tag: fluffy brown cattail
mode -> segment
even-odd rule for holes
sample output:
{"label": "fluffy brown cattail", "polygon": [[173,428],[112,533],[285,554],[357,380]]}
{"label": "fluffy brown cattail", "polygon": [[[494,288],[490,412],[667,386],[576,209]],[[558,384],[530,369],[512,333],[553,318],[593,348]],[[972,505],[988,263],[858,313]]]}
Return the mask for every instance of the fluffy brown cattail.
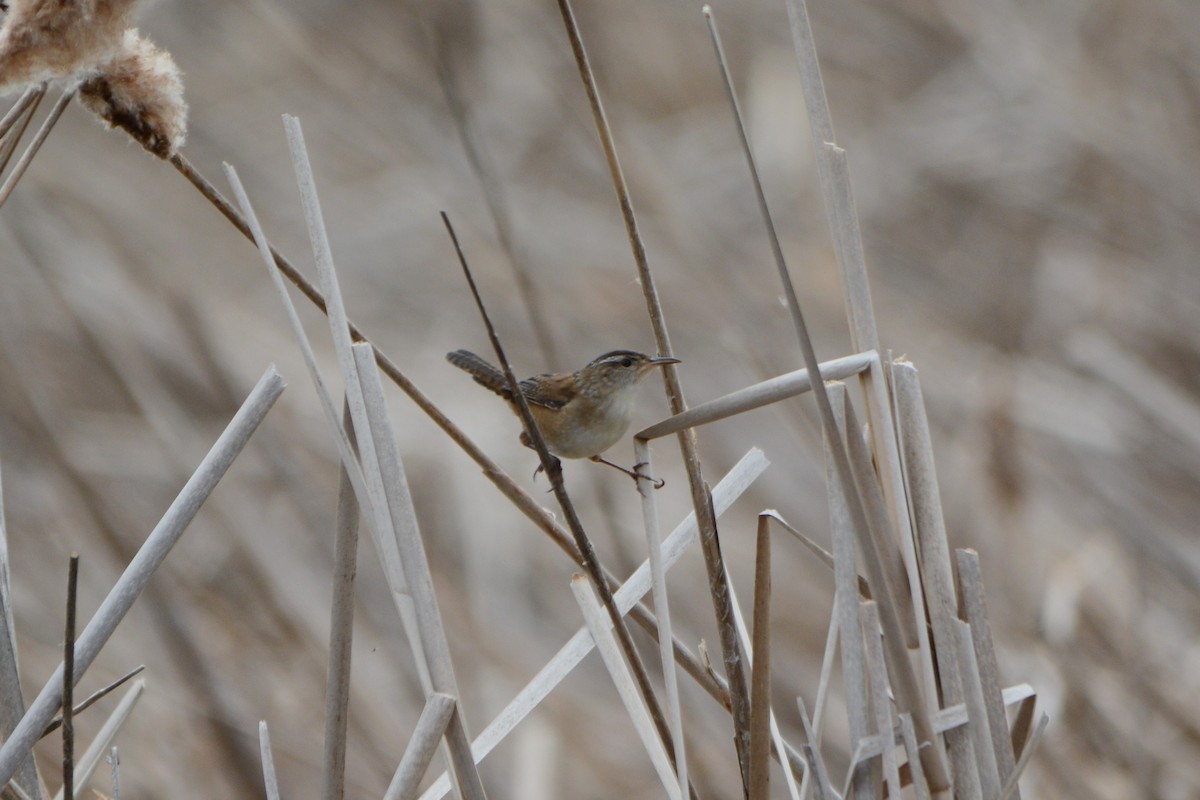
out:
{"label": "fluffy brown cattail", "polygon": [[185,140],[187,107],[183,97],[183,87],[180,73],[170,54],[139,35],[135,28],[126,31],[117,54],[108,62],[100,66],[97,74],[83,82],[79,88],[79,101],[113,127],[124,130],[150,152],[161,158],[168,158]]}
{"label": "fluffy brown cattail", "polygon": [[122,41],[122,32],[132,25],[137,0],[10,0],[8,12],[0,29],[0,91],[48,80],[63,79],[93,69],[112,56]]}

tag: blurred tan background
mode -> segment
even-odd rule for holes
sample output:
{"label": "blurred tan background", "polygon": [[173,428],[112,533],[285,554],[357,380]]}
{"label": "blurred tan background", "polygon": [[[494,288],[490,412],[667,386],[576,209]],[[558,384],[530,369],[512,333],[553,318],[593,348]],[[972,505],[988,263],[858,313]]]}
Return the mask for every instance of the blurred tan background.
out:
{"label": "blurred tan background", "polygon": [[[813,0],[810,11],[839,143],[848,150],[883,345],[914,360],[923,378],[951,544],[980,550],[1005,683],[1032,682],[1053,721],[1024,783],[1027,797],[1184,799],[1200,796],[1200,270],[1200,6],[1176,1]],[[291,386],[85,680],[84,693],[145,662],[150,689],[120,741],[122,797],[261,797],[255,723],[268,720],[284,790],[293,797],[317,796],[336,477],[335,449],[259,256],[173,169],[71,107],[0,217],[0,461],[27,698],[60,660],[67,553],[81,552],[81,620],[89,615],[268,362],[276,363]],[[575,368],[606,349],[654,347],[627,241],[560,17],[552,2],[159,2],[144,10],[139,27],[182,67],[192,119],[185,155],[225,191],[221,161],[236,165],[273,242],[313,275],[279,114],[302,119],[349,312],[398,365],[538,498],[545,489],[504,405],[442,360],[455,347],[489,351],[437,212],[451,214],[519,373]],[[801,364],[698,5],[616,0],[577,8],[630,183],[691,404]],[[520,516],[401,393],[389,395],[438,586],[471,728],[477,733],[580,624],[566,585],[573,566]],[[784,5],[759,1],[717,4],[718,19],[795,282],[822,360],[850,352]],[[656,780],[594,655],[482,768],[492,798],[656,796]],[[763,447],[773,467],[722,523],[724,549],[743,597],[749,597],[755,512],[771,506],[819,540],[829,540],[819,433],[806,400],[762,410],[699,431],[706,473],[713,482],[751,446]],[[420,689],[367,537],[362,540],[347,796],[381,797],[420,709]],[[773,663],[777,706],[786,737],[799,742],[794,695],[813,701],[832,596],[832,575],[782,538],[776,548]],[[572,462],[566,472],[603,561],[624,575],[644,557],[634,488],[613,470]],[[540,288],[562,363],[544,363],[450,110],[446,64],[511,220],[515,255]],[[697,785],[707,798],[738,792],[727,716],[688,682],[683,691]],[[698,553],[672,573],[681,637],[717,643]],[[688,511],[686,484],[671,442],[656,447],[665,525]],[[840,775],[851,754],[835,696],[827,743]],[[331,380],[335,374],[323,318],[301,307]],[[638,426],[667,413],[658,382],[642,393]],[[55,784],[56,741],[38,751]],[[107,713],[97,708],[79,720],[85,738]]]}

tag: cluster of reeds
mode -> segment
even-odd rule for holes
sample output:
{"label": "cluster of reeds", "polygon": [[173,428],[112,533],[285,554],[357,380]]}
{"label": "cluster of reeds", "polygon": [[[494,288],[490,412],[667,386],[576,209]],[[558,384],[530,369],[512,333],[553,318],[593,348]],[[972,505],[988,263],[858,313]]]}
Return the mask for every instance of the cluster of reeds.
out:
{"label": "cluster of reeds", "polygon": [[[674,436],[680,447],[694,512],[663,537],[652,479],[638,480],[648,558],[622,582],[599,559],[554,460],[524,407],[521,416],[551,482],[565,525],[500,469],[348,318],[298,119],[284,121],[319,279],[314,286],[268,241],[235,169],[225,168],[236,203],[231,203],[179,153],[183,116],[147,112],[146,107],[182,107],[177,74],[145,60],[153,56],[132,33],[121,34],[126,61],[71,62],[55,75],[29,71],[37,79],[81,74],[99,116],[126,129],[150,151],[167,159],[255,244],[283,303],[339,454],[341,467],[329,657],[322,797],[343,796],[358,523],[365,522],[407,638],[426,703],[385,798],[486,797],[477,765],[595,648],[599,653],[668,798],[701,796],[688,760],[689,714],[678,689],[681,678],[694,681],[729,713],[733,759],[746,796],[799,798],[945,797],[999,799],[1019,796],[1018,780],[1048,719],[1035,717],[1035,692],[1029,685],[1002,686],[976,552],[951,549],[946,536],[918,372],[880,346],[844,150],[836,145],[806,10],[799,0],[787,4],[817,155],[821,188],[838,260],[854,352],[819,363],[759,177],[713,14],[704,11],[791,318],[803,368],[689,409],[675,368],[663,370],[672,415],[635,435],[637,459],[653,475],[652,440]],[[384,398],[382,378],[390,379],[481,467],[500,492],[583,571],[570,582],[584,625],[474,739],[456,678],[405,468]],[[21,704],[6,557],[0,577],[2,710],[5,741],[0,751],[0,779],[10,797],[48,797],[29,752],[62,710],[64,798],[83,788],[105,756],[113,757],[113,796],[120,794],[111,742],[144,687],[136,683],[97,739],[77,762],[72,733],[74,687],[284,388],[273,368],[268,370],[82,632],[75,637],[73,588],[69,595],[63,664],[26,710]],[[770,509],[759,514],[753,591],[745,614],[722,554],[720,517],[769,465],[756,447],[712,487],[697,454],[697,427],[810,392],[814,396],[824,441],[833,546],[828,551]],[[771,552],[780,533],[832,569],[836,587],[817,693],[788,709],[771,706]],[[632,202],[578,26],[567,0],[558,2],[623,215],[658,350],[671,355],[671,340]],[[671,626],[669,569],[694,544],[703,556],[719,638],[717,658],[692,651]],[[287,287],[288,280],[326,314],[344,391],[341,403],[329,389]],[[825,754],[826,724],[835,712],[846,715],[853,757],[844,776],[835,774]],[[517,383],[448,215],[442,217],[506,377]],[[29,90],[5,118],[5,154],[12,154],[45,86]],[[69,88],[0,191],[5,198],[72,95]],[[155,103],[139,105],[121,92],[149,72],[160,77]],[[267,797],[280,796],[265,722],[259,735]],[[660,643],[653,658],[638,650],[626,621],[631,619]],[[440,745],[448,771],[421,792],[429,764]],[[835,673],[844,687],[844,709],[829,702]],[[528,311],[541,331],[537,297],[527,291]],[[5,30],[19,19],[15,2]]]}

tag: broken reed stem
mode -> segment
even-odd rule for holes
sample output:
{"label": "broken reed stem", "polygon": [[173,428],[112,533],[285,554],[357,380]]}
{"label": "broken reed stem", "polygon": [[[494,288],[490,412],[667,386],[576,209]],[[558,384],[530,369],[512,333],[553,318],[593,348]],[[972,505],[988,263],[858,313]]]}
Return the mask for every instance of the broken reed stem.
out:
{"label": "broken reed stem", "polygon": [[[661,533],[658,522],[658,513],[653,480],[640,476],[636,483],[641,502],[651,576],[654,605],[660,629],[659,651],[673,742],[676,770],[681,792],[687,792],[688,774],[686,748],[678,686],[678,679],[673,644],[672,624]],[[646,475],[653,475],[651,448],[646,440],[635,439],[635,463],[643,465]]]}
{"label": "broken reed stem", "polygon": [[[403,373],[392,359],[370,340],[351,319],[348,327],[353,340],[371,344],[379,369],[464,452],[480,467],[483,474],[511,503],[580,567],[584,567],[583,561],[570,536],[544,508],[493,461]],[[253,244],[255,235],[240,213],[182,154],[176,153],[169,160],[173,167],[240,232]],[[681,642],[673,640],[676,657],[690,677],[727,711],[732,705],[727,683],[709,672],[695,655]],[[278,271],[324,314],[328,314],[324,295],[269,242],[269,251]],[[657,641],[659,636],[654,615],[641,603],[631,609],[629,616]],[[605,577],[611,589],[620,585],[615,577],[605,570]]]}
{"label": "broken reed stem", "polygon": [[[335,526],[333,595],[331,606],[330,650],[325,705],[325,717],[322,800],[341,800],[344,794],[344,784],[354,606],[354,592],[360,511],[345,464],[341,464]],[[352,424],[347,403],[343,411],[343,425],[349,438],[353,441]]]}
{"label": "broken reed stem", "polygon": [[445,732],[451,716],[457,710],[455,697],[434,691],[428,697],[391,782],[384,796],[384,800],[412,800],[416,795],[416,791]]}
{"label": "broken reed stem", "polygon": [[30,143],[0,188],[0,207],[4,204],[15,189],[16,185],[27,169],[75,93],[74,88],[63,93],[53,107]]}
{"label": "broken reed stem", "polygon": [[[701,470],[694,432],[681,430],[678,436],[692,500],[700,530],[701,546],[709,581],[725,667],[728,675],[735,744],[744,791],[748,791],[749,695],[743,659],[734,623],[723,560],[721,556],[716,521],[711,512],[710,499]],[[659,356],[673,356],[664,316],[625,178],[616,152],[614,140],[598,91],[595,80],[569,0],[558,0],[558,4],[599,135],[625,225],[658,351]],[[661,370],[673,416],[684,412],[686,406],[676,366],[668,364]]]}
{"label": "broken reed stem", "polygon": [[751,696],[749,770],[750,768],[749,800],[768,800],[770,788],[769,756],[771,747],[770,734],[770,635],[769,631],[771,580],[770,570],[771,552],[769,515],[761,514],[758,519],[753,607],[753,652]]}
{"label": "broken reed stem", "polygon": [[63,784],[62,793],[64,800],[74,800],[74,736],[73,713],[74,664],[78,571],[79,553],[72,553],[69,560],[64,648],[62,699],[63,710],[62,719]]}
{"label": "broken reed stem", "polygon": [[[2,132],[3,144],[0,148],[0,174],[6,170],[10,161],[41,103],[45,96],[46,87],[43,83],[30,98],[32,102],[15,113],[11,110],[3,122],[7,125]],[[19,121],[20,125],[16,132],[11,132],[11,126]]]}
{"label": "broken reed stem", "polygon": [[259,724],[259,740],[265,791],[268,800],[280,800],[280,796],[267,723],[263,719]]}
{"label": "broken reed stem", "polygon": [[[902,709],[912,711],[918,736],[923,740],[933,741],[927,711],[908,656],[903,634],[905,628],[900,610],[900,593],[905,585],[896,586],[883,569],[889,551],[879,550],[874,559],[865,551],[873,597],[877,599],[891,669],[895,672],[893,685]],[[759,203],[759,207],[770,241],[780,279],[783,284],[805,364],[811,375],[819,375],[819,365],[776,232],[747,136],[711,8],[705,5],[704,11]],[[846,508],[855,531],[867,534],[871,543],[894,543],[888,517],[868,514],[863,492],[865,481],[875,481],[875,473],[855,475],[845,442],[839,434],[831,403],[823,381],[813,381],[814,396],[836,473],[845,494]],[[935,791],[945,789],[949,784],[938,748],[926,748],[922,753],[923,766]],[[849,436],[857,436],[857,431],[849,431]],[[864,550],[872,544],[864,543]]]}
{"label": "broken reed stem", "polygon": [[[566,489],[559,460],[550,453],[512,369],[474,280],[457,236],[447,214],[443,211],[441,216],[452,242],[469,287],[482,318],[490,341],[509,386],[512,398],[526,431],[538,454],[558,502],[563,511],[583,562],[583,566],[610,618],[624,654],[632,669],[640,692],[664,747],[670,750],[671,734],[650,682],[645,666],[633,642],[624,619],[614,601],[613,594],[601,569],[592,544],[584,529]],[[673,751],[670,756],[674,767]]]}
{"label": "broken reed stem", "polygon": [[40,85],[28,87],[22,95],[6,113],[0,121],[0,138],[4,137],[17,120],[45,91],[45,83]]}
{"label": "broken reed stem", "polygon": [[[491,459],[404,374],[392,359],[370,340],[351,319],[348,326],[352,339],[371,345],[379,369],[462,450],[480,467],[483,474],[507,499],[581,568],[586,567],[570,536],[546,510]],[[206,178],[181,154],[177,153],[168,160],[183,177],[253,244],[254,234],[242,216]],[[677,660],[687,674],[719,704],[732,713],[735,705],[728,681],[710,671],[686,645],[674,638],[673,645]],[[328,314],[324,296],[282,253],[268,243],[269,252],[277,268],[322,314]],[[640,602],[630,610],[629,616],[657,641],[659,634],[654,615]],[[691,432],[678,434],[685,445],[685,463],[698,464]],[[715,528],[715,521],[705,521],[702,505],[698,516],[702,521],[702,531]],[[614,576],[604,569],[610,590],[620,585]],[[688,451],[694,457],[689,461],[686,457]],[[664,370],[674,370],[669,364]]]}
{"label": "broken reed stem", "polygon": [[[179,539],[204,502],[244,447],[284,388],[283,381],[272,366],[266,371],[122,574],[79,637],[75,654],[75,681],[85,672]],[[33,702],[20,722],[0,748],[0,786],[10,780],[62,703],[61,691],[63,668],[61,664]]]}
{"label": "broken reed stem", "polygon": [[570,587],[585,621],[586,627],[622,701],[638,735],[657,773],[669,800],[682,800],[683,796],[677,781],[666,743],[657,735],[642,697],[635,688],[627,664],[622,658],[620,649],[606,625],[595,596],[584,576],[576,574],[571,577]]}

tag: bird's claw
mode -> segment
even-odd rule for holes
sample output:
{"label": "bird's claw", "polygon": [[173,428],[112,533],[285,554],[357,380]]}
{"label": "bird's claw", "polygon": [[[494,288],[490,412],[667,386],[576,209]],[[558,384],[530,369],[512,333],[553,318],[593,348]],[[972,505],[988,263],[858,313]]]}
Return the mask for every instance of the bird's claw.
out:
{"label": "bird's claw", "polygon": [[641,480],[645,480],[650,482],[655,490],[661,490],[665,485],[665,480],[657,478],[642,472],[643,468],[649,465],[648,462],[639,462],[634,464],[630,473],[636,484]]}

